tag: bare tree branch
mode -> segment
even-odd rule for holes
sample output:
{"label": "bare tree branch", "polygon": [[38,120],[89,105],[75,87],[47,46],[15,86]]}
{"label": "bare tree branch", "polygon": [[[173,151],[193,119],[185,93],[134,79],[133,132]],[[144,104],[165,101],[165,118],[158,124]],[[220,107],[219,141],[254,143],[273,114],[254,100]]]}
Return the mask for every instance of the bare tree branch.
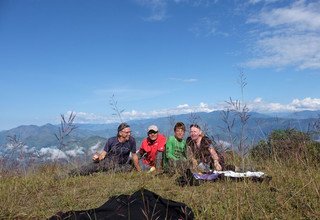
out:
{"label": "bare tree branch", "polygon": [[78,127],[74,124],[74,122],[76,115],[74,112],[71,112],[67,122],[65,117],[62,113],[60,116],[61,116],[61,120],[59,129],[58,134],[54,134],[58,141],[59,142],[58,149],[62,150],[63,149],[68,145],[71,143],[73,143],[75,141],[65,140],[70,137],[71,133]]}
{"label": "bare tree branch", "polygon": [[112,115],[116,115],[119,118],[120,122],[123,122],[122,114],[124,111],[124,109],[119,110],[118,103],[116,99],[115,101],[115,95],[113,94],[110,98],[110,102],[109,102],[111,106],[111,108],[116,112]]}

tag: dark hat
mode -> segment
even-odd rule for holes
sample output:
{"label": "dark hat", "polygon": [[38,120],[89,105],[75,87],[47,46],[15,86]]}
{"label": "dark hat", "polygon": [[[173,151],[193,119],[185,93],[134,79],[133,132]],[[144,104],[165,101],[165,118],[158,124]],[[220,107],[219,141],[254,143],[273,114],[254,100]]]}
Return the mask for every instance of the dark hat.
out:
{"label": "dark hat", "polygon": [[118,127],[118,132],[119,132],[126,128],[131,127],[126,123],[121,123]]}

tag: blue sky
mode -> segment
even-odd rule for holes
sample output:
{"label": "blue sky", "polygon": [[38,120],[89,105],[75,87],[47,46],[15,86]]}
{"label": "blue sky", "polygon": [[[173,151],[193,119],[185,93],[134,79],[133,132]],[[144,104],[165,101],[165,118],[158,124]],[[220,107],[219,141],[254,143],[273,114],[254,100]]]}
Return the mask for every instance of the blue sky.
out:
{"label": "blue sky", "polygon": [[238,82],[240,71],[245,74],[247,85],[244,89],[244,100],[250,110],[262,112],[276,112],[320,109],[320,1],[249,0],[107,0],[2,0],[0,4],[0,89],[1,99],[0,130],[12,128],[24,124],[33,124],[58,123],[60,115],[73,111],[77,113],[76,122],[106,123],[118,120],[109,102],[113,94],[120,110],[124,109],[123,120],[174,115],[182,113],[202,111],[211,111],[225,108],[225,102],[230,98],[241,99],[241,90]]}

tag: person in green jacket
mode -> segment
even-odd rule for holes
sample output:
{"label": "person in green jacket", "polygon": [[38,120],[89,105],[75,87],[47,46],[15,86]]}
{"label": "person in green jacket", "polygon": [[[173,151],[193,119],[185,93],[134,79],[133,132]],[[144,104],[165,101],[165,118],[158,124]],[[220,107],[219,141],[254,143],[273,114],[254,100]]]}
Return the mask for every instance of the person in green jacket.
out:
{"label": "person in green jacket", "polygon": [[164,171],[168,173],[183,172],[187,162],[186,153],[186,140],[184,140],[184,136],[185,134],[186,128],[183,122],[177,122],[174,127],[174,135],[169,137],[166,143],[165,153],[163,159],[163,163]]}

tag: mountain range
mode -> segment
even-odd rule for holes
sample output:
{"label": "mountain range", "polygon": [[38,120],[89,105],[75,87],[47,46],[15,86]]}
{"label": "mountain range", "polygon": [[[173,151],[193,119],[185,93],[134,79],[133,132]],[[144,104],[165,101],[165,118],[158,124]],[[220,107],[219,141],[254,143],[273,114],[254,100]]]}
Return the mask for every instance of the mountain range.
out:
{"label": "mountain range", "polygon": [[[167,117],[136,120],[128,121],[133,131],[133,135],[137,138],[143,138],[146,134],[147,127],[152,124],[157,125],[162,133],[166,135],[171,135],[175,122],[181,121],[188,125],[192,123],[197,123],[205,128],[206,132],[212,136],[222,137],[226,136],[223,128],[225,128],[226,124],[223,119],[223,111],[214,111],[209,113],[200,112],[198,113],[184,114]],[[281,113],[270,115],[262,114],[254,112],[249,112],[249,118],[246,125],[247,131],[248,138],[256,138],[260,139],[269,134],[272,130],[277,129],[294,128],[303,131],[307,131],[312,123],[316,120],[320,118],[320,111],[300,111],[302,112],[288,113]],[[30,125],[22,125],[9,130],[0,131],[0,146],[4,146],[7,141],[7,137],[16,135],[17,138],[28,146],[39,147],[44,147],[55,146],[58,142],[54,134],[58,134],[59,125],[46,124],[42,126]],[[85,141],[93,137],[100,137],[101,139],[105,139],[115,135],[118,123],[112,123],[110,124],[75,124],[77,128],[73,132],[72,136],[80,142]],[[241,125],[240,119],[232,111],[229,115],[229,121],[235,119],[234,131],[236,134]]]}
{"label": "mountain range", "polygon": [[[241,115],[235,112],[218,111],[214,111],[209,113],[202,112],[177,115],[168,117],[145,119],[128,121],[131,127],[132,134],[136,139],[139,147],[142,139],[146,136],[147,126],[154,124],[159,127],[160,132],[168,136],[173,134],[173,129],[174,125],[177,121],[181,121],[185,123],[187,127],[192,123],[196,123],[201,126],[208,136],[220,141],[229,142],[230,136],[239,137],[241,127],[245,128],[245,136],[250,143],[256,143],[262,139],[266,139],[269,133],[276,129],[281,129],[294,128],[304,132],[312,130],[312,126],[316,121],[320,121],[320,111],[304,111],[292,113],[281,113],[270,115],[254,112],[250,112],[246,115]],[[70,155],[79,154],[90,154],[95,150],[102,148],[107,138],[116,135],[116,130],[119,123],[113,123],[109,124],[75,124],[76,128],[66,140],[69,145],[66,149],[59,149],[59,143],[55,135],[59,133],[59,125],[46,124],[41,126],[31,125],[24,125],[8,130],[0,131],[0,156],[9,149],[15,148],[10,142],[9,137],[15,137],[15,140],[23,146],[26,151],[31,152],[31,149],[38,154],[45,154],[50,151],[52,153],[52,149],[58,150],[65,154],[69,152]],[[249,116],[247,120],[245,116]],[[67,155],[62,156],[67,158]]]}

